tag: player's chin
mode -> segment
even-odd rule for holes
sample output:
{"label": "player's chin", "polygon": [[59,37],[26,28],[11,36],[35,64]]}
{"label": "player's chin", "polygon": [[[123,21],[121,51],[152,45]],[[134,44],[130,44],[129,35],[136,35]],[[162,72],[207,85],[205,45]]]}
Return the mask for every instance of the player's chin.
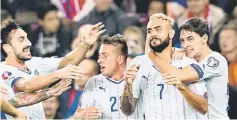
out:
{"label": "player's chin", "polygon": [[28,55],[24,57],[25,59],[29,60],[33,57],[30,55]]}
{"label": "player's chin", "polygon": [[103,76],[107,76],[108,75],[105,71],[101,71]]}
{"label": "player's chin", "polygon": [[192,58],[194,57],[194,54],[191,52],[187,52],[185,53],[187,57]]}
{"label": "player's chin", "polygon": [[31,59],[33,57],[31,56],[25,56],[21,58],[23,59],[22,60],[26,61]]}

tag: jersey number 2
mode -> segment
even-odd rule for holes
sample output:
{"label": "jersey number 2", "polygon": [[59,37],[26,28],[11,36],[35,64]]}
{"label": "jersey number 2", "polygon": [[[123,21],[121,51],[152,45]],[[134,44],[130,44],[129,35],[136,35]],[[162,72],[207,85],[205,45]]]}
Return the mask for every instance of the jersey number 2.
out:
{"label": "jersey number 2", "polygon": [[164,88],[164,84],[158,84],[156,85],[161,87],[160,92],[160,99],[162,99],[162,93]]}
{"label": "jersey number 2", "polygon": [[111,106],[111,112],[114,112],[119,110],[115,108],[117,100],[116,101],[116,97],[112,97],[110,98]]}

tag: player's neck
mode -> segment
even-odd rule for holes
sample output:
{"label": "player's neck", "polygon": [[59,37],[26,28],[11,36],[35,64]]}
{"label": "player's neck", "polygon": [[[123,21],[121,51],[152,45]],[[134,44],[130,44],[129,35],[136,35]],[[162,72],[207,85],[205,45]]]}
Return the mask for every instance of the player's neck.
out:
{"label": "player's neck", "polygon": [[6,58],[5,63],[8,65],[21,69],[27,71],[28,70],[26,66],[24,61],[17,59],[19,58],[14,58],[9,56],[7,57]]}
{"label": "player's neck", "polygon": [[205,48],[204,46],[204,49],[200,52],[201,53],[193,58],[198,62],[202,61],[204,58],[213,52],[207,45]]}
{"label": "player's neck", "polygon": [[112,79],[117,81],[121,80],[124,76],[124,74],[126,69],[125,65],[121,65],[118,69],[117,73],[111,77]]}
{"label": "player's neck", "polygon": [[170,61],[172,57],[171,58],[172,54],[172,48],[173,47],[169,46],[166,48],[161,52],[156,52],[154,53],[162,59],[166,61],[170,62]]}

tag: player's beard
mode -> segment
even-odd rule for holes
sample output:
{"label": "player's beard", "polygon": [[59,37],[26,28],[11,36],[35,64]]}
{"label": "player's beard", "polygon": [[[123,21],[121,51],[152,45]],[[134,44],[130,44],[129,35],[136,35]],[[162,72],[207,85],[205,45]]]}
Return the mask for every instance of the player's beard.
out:
{"label": "player's beard", "polygon": [[150,41],[149,45],[151,49],[155,52],[161,52],[166,48],[169,46],[170,39],[169,38],[169,34],[166,39],[164,41],[160,41],[162,42],[158,45],[154,46],[153,47],[151,43],[153,39],[160,39],[158,38],[152,38]]}
{"label": "player's beard", "polygon": [[27,61],[31,59],[32,58],[27,58],[25,57],[21,54],[17,54],[16,56],[19,60],[23,61]]}
{"label": "player's beard", "polygon": [[[15,52],[16,57],[20,60],[23,61],[27,61],[31,59],[31,56],[30,58],[24,57],[23,53],[18,53]],[[23,52],[23,50],[21,51]],[[25,46],[25,48],[26,48],[26,47]],[[15,50],[14,49],[14,51],[15,51]]]}

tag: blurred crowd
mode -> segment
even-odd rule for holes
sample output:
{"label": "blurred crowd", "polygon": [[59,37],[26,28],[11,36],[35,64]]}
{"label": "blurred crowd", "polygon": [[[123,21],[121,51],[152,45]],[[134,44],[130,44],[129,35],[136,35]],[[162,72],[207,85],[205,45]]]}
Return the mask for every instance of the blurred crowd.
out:
{"label": "blurred crowd", "polygon": [[[185,23],[189,19],[195,17],[201,18],[208,23],[210,36],[208,43],[212,50],[219,52],[225,57],[229,63],[229,87],[230,97],[229,102],[230,108],[228,112],[230,118],[237,118],[236,112],[237,110],[237,29],[237,0],[33,0],[1,0],[1,26],[8,20],[12,18],[16,20],[19,25],[28,33],[28,37],[32,44],[31,49],[33,56],[46,57],[56,56],[61,57],[68,53],[71,50],[76,48],[82,38],[81,34],[88,31],[92,24],[95,24],[101,21],[105,26],[106,32],[109,36],[117,34],[123,35],[127,43],[129,56],[127,63],[136,56],[141,55],[145,53],[146,27],[150,16],[155,13],[164,13],[174,19],[173,24],[173,28],[175,28],[175,36],[173,39],[173,46],[177,48],[182,48],[179,38],[179,27]],[[79,80],[85,83],[75,81],[70,89],[57,98],[55,97],[49,99],[43,102],[46,118],[51,119],[63,119],[71,117],[75,112],[85,85],[89,78],[100,73],[98,63],[97,65],[99,43],[95,43],[90,49],[86,55],[86,59],[82,61],[79,65],[87,74]],[[1,60],[5,60],[2,56]]]}

